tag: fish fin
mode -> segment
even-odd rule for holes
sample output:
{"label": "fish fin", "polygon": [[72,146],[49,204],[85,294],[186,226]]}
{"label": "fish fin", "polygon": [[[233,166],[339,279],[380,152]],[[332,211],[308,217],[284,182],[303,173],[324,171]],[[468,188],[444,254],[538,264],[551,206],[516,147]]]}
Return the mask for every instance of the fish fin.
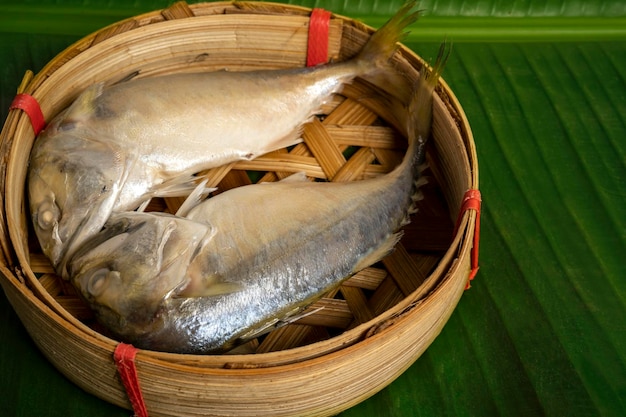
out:
{"label": "fish fin", "polygon": [[381,245],[371,251],[359,260],[353,269],[353,274],[379,261],[392,252],[395,246],[401,238],[403,234],[402,232],[397,232],[399,233],[390,234]]}
{"label": "fish fin", "polygon": [[274,318],[262,323],[256,327],[252,328],[248,330],[244,333],[238,336],[237,338],[240,342],[244,342],[263,335],[273,330],[277,327],[280,322],[279,318]]}
{"label": "fish fin", "polygon": [[135,211],[138,212],[145,212],[151,200],[152,199],[148,198],[142,203],[141,204]]}
{"label": "fish fin", "polygon": [[187,198],[183,202],[175,214],[177,216],[181,217],[185,217],[189,212],[193,208],[199,204],[213,189],[207,188],[206,185],[209,179],[205,179],[200,182]]}
{"label": "fish fin", "polygon": [[288,312],[279,318],[272,318],[255,327],[250,329],[238,337],[239,340],[246,341],[263,335],[279,328],[295,322],[300,319],[316,313],[325,308],[322,306],[311,310],[306,309],[306,307],[297,307],[291,311]]}
{"label": "fish fin", "polygon": [[95,110],[95,102],[98,97],[102,95],[104,84],[103,82],[99,82],[90,86],[82,92],[66,111],[65,116],[65,121],[70,122],[77,122],[84,121],[94,114]]}
{"label": "fish fin", "polygon": [[431,68],[424,64],[420,71],[420,77],[417,83],[417,88],[409,104],[409,114],[407,130],[411,136],[420,140],[424,141],[429,137],[432,125],[432,117],[433,97],[434,91],[438,83],[442,72],[449,58],[451,51],[451,45],[444,41],[440,46],[435,62]]}
{"label": "fish fin", "polygon": [[401,222],[400,226],[404,226],[410,223],[410,216],[418,212],[417,203],[424,199],[424,195],[421,189],[421,187],[428,183],[428,178],[421,176],[416,180],[414,182],[415,186],[415,190],[411,196],[411,202],[404,217]]}
{"label": "fish fin", "polygon": [[[198,185],[195,181],[199,178],[191,175],[188,176],[182,175],[164,182],[157,186],[151,194],[151,197],[187,197],[195,190]],[[205,193],[209,193],[216,190],[216,188],[206,188]]]}
{"label": "fish fin", "polygon": [[383,68],[387,66],[389,61],[396,51],[398,47],[397,43],[403,41],[408,34],[406,27],[412,24],[418,19],[422,12],[412,10],[415,6],[417,2],[414,0],[409,0],[385,24],[372,35],[359,53],[356,58],[360,65],[366,72],[370,72],[372,68]]}
{"label": "fish fin", "polygon": [[375,72],[361,75],[361,78],[379,88],[398,100],[401,103],[408,103],[411,97],[412,91],[413,91],[412,84],[408,77],[404,72],[394,71],[375,71]]}
{"label": "fish fin", "polygon": [[324,309],[324,306],[320,306],[313,309],[300,308],[297,312],[291,314],[284,318],[279,321],[279,325],[281,326],[293,323],[301,319],[317,313]]}
{"label": "fish fin", "polygon": [[189,286],[176,293],[175,298],[191,298],[208,297],[226,295],[242,291],[245,288],[241,284],[229,282],[219,282],[201,287],[199,286]]}
{"label": "fish fin", "polygon": [[309,180],[308,179],[305,172],[303,171],[299,171],[284,178],[279,181],[282,182],[306,182]]}

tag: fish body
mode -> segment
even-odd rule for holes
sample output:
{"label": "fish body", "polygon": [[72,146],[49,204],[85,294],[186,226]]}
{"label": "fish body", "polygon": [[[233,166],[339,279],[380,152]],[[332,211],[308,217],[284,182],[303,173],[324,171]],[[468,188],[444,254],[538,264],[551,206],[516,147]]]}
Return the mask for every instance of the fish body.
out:
{"label": "fish body", "polygon": [[226,350],[280,321],[286,320],[361,269],[378,261],[392,250],[400,237],[399,228],[407,222],[416,198],[420,171],[424,160],[425,144],[430,131],[433,91],[440,69],[437,65],[433,77],[427,70],[420,81],[417,94],[409,106],[408,126],[409,146],[402,163],[390,173],[380,177],[347,183],[322,183],[293,180],[244,186],[227,191],[197,204],[182,216],[137,212],[118,213],[112,216],[104,229],[87,242],[71,259],[69,266],[72,282],[94,310],[98,319],[117,337],[145,349],[185,353],[206,353]]}
{"label": "fish body", "polygon": [[84,240],[99,231],[113,211],[133,210],[151,197],[187,195],[194,186],[194,173],[238,160],[247,159],[299,142],[302,125],[313,117],[327,100],[355,77],[382,71],[393,54],[406,26],[417,19],[418,12],[411,12],[414,3],[408,3],[389,22],[373,35],[360,53],[351,60],[308,68],[243,72],[222,71],[209,73],[179,74],[133,80],[110,86],[97,84],[87,89],[39,135],[31,153],[28,186],[30,207],[34,228],[43,251],[61,276],[66,277],[65,262]]}

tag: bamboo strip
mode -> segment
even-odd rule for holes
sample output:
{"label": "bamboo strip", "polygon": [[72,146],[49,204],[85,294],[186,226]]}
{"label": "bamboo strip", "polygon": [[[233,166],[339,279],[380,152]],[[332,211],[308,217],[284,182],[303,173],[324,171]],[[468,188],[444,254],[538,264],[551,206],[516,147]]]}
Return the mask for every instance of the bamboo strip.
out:
{"label": "bamboo strip", "polygon": [[344,182],[357,180],[362,178],[365,170],[370,163],[374,162],[375,157],[370,147],[358,149],[355,153],[335,174],[332,181],[339,182]]}
{"label": "bamboo strip", "polygon": [[359,324],[367,322],[375,316],[370,309],[367,302],[367,299],[363,293],[359,288],[348,286],[344,286],[340,290],[346,301],[355,319],[355,324]]}
{"label": "bamboo strip", "polygon": [[399,288],[405,296],[408,295],[421,285],[427,276],[412,259],[402,243],[396,245],[395,250],[387,257],[383,259],[383,263],[397,284]]}
{"label": "bamboo strip", "polygon": [[63,289],[58,280],[55,274],[43,274],[39,280],[42,286],[51,296],[56,297],[61,294]]}
{"label": "bamboo strip", "polygon": [[392,168],[386,166],[375,164],[371,164],[366,167],[365,168],[363,172],[363,179],[372,178],[378,176],[383,175],[389,172]]}
{"label": "bamboo strip", "polygon": [[307,176],[315,178],[323,179],[327,178],[320,166],[316,162],[315,158],[290,154],[283,155],[268,154],[257,158],[251,161],[241,161],[236,163],[234,167],[241,170],[264,171],[288,171],[293,173],[298,172],[304,172]]}
{"label": "bamboo strip", "polygon": [[140,25],[135,19],[129,19],[118,24],[110,26],[103,30],[98,32],[94,38],[91,46],[95,45],[105,40],[136,28]]}
{"label": "bamboo strip", "polygon": [[[396,151],[388,149],[380,149],[372,148],[372,152],[373,152],[376,158],[379,163],[385,170],[390,171],[395,167],[401,163],[404,153],[400,153]],[[406,148],[406,141],[405,146]]]}
{"label": "bamboo strip", "polygon": [[182,1],[178,1],[162,11],[161,14],[166,20],[180,19],[187,18],[195,16],[191,8],[187,4],[186,2]]}
{"label": "bamboo strip", "polygon": [[[281,171],[276,171],[272,172],[267,172],[264,176],[260,178],[258,182],[274,182],[285,178],[293,174],[293,172]],[[301,146],[303,154],[309,155],[309,153],[305,146],[301,145],[297,145],[292,151],[292,154],[295,155],[297,154],[296,147]],[[280,149],[273,152],[279,154],[286,154],[291,153],[286,149]]]}
{"label": "bamboo strip", "polygon": [[335,110],[324,119],[323,123],[327,125],[329,124],[334,125],[371,125],[376,121],[377,115],[357,102],[351,99],[347,99],[337,106]]}
{"label": "bamboo strip", "polygon": [[53,273],[55,272],[49,260],[41,253],[32,253],[30,257],[31,261],[31,267],[34,273]]}
{"label": "bamboo strip", "polygon": [[[406,108],[405,104],[389,96],[386,96],[383,92],[364,82],[356,82],[346,86],[342,92],[350,100],[369,110],[388,123],[401,133],[406,135]],[[411,91],[410,84],[405,87],[405,91]],[[408,96],[405,100],[408,100]]]}
{"label": "bamboo strip", "polygon": [[281,179],[285,178],[291,174],[292,173],[276,172],[267,172],[259,179],[258,183],[269,182],[275,182],[280,180]]}
{"label": "bamboo strip", "polygon": [[[326,130],[323,124],[318,119],[314,119],[312,122],[307,124],[304,129],[303,134],[304,141],[328,179],[332,180],[335,175],[346,162],[346,160],[333,140]],[[336,110],[331,115],[338,111]]]}
{"label": "bamboo strip", "polygon": [[239,170],[230,170],[218,184],[218,191],[222,192],[238,187],[252,184],[251,180],[245,171]]}
{"label": "bamboo strip", "polygon": [[315,303],[303,312],[303,317],[296,322],[299,324],[304,324],[312,326],[316,326],[346,329],[353,320],[353,314],[346,301],[338,299],[330,298],[325,297]]}
{"label": "bamboo strip", "polygon": [[56,299],[60,306],[62,307],[78,319],[84,321],[93,320],[93,312],[83,301],[78,298],[74,296],[65,296],[61,295],[56,297]]}
{"label": "bamboo strip", "polygon": [[381,283],[369,300],[372,309],[374,314],[378,315],[401,302],[405,297],[398,287],[394,279],[391,275],[388,275]]}
{"label": "bamboo strip", "polygon": [[[318,328],[299,324],[291,324],[273,331],[265,338],[256,351],[258,353],[263,353],[288,349],[299,346],[304,343],[307,339],[311,338],[311,334],[319,334]],[[323,337],[328,335],[324,333]]]}
{"label": "bamboo strip", "polygon": [[389,149],[401,149],[406,148],[406,144],[404,140],[399,137],[391,128],[383,126],[374,126],[325,124],[326,130],[338,146],[355,146],[376,148]]}
{"label": "bamboo strip", "polygon": [[[146,208],[147,212],[151,211],[162,212],[171,212],[165,199],[159,198],[153,198],[148,204]],[[179,205],[175,206],[179,208]],[[173,204],[175,203],[171,203],[169,204]]]}
{"label": "bamboo strip", "polygon": [[353,286],[368,290],[375,290],[380,284],[388,275],[387,271],[384,269],[376,268],[372,267],[368,267],[358,272],[342,284],[344,286]]}

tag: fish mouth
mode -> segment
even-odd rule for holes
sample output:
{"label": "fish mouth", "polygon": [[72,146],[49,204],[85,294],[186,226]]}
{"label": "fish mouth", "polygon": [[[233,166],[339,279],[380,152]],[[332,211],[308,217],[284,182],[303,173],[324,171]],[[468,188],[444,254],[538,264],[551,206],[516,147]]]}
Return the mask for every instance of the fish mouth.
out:
{"label": "fish mouth", "polygon": [[[35,219],[37,236],[43,251],[50,260],[55,269],[60,276],[66,277],[65,270],[65,266],[69,260],[89,236],[84,230],[88,229],[93,232],[102,229],[106,219],[98,219],[98,215],[90,214],[76,225],[72,224],[73,219],[64,220],[62,217],[57,220],[51,221],[49,225],[45,228],[38,224],[39,219]],[[44,209],[37,213],[37,217],[54,216]]]}
{"label": "fish mouth", "polygon": [[[57,260],[56,267],[57,272],[63,279],[69,279],[70,275],[70,272],[67,267],[76,253],[82,248],[84,243],[89,241],[89,239],[95,228],[96,233],[102,229],[107,219],[98,219],[98,215],[91,214],[82,220],[66,242],[62,243],[58,246],[59,250],[55,258]],[[89,228],[92,232],[83,232]]]}
{"label": "fish mouth", "polygon": [[[62,219],[59,226],[68,238],[58,246],[56,269],[58,274],[65,279],[69,279],[70,275],[67,266],[73,257],[84,245],[101,232],[108,219],[113,211],[114,205],[117,200],[120,188],[116,187],[107,194],[101,194],[96,204],[91,206],[85,216],[74,226],[73,222],[75,218]],[[64,208],[66,212],[71,213],[71,206]]]}
{"label": "fish mouth", "polygon": [[[119,237],[123,235],[126,236],[135,229],[142,226],[133,225],[128,221],[124,220],[109,224],[96,233],[84,240],[84,244],[77,248],[72,255],[67,257],[68,272],[73,273],[78,273],[82,271],[82,265],[86,265],[100,258],[107,253],[106,247],[110,250],[115,248],[123,244],[125,239]],[[118,241],[118,245],[107,245],[103,250],[102,246],[112,240]]]}
{"label": "fish mouth", "polygon": [[121,188],[128,175],[129,161],[113,143],[103,141],[96,133],[86,130],[57,131],[51,128],[48,134],[38,138],[31,152],[29,175],[29,193],[30,205],[36,232],[43,251],[50,260],[58,275],[65,279],[69,278],[66,266],[77,249],[91,236],[101,230],[112,211],[121,192]]}

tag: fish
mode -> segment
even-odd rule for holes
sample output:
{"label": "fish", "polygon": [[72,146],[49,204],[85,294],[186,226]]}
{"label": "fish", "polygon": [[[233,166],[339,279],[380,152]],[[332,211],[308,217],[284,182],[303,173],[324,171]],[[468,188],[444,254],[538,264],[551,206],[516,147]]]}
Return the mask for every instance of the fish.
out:
{"label": "fish", "polygon": [[431,130],[433,92],[445,62],[441,50],[434,67],[422,71],[407,111],[407,127],[408,147],[402,162],[389,173],[373,178],[349,182],[311,182],[302,174],[295,174],[279,182],[253,184],[231,189],[204,200],[192,195],[177,214],[137,211],[114,213],[102,230],[86,242],[67,263],[72,283],[94,312],[97,320],[115,337],[139,348],[167,352],[200,354],[224,352],[251,338],[295,318],[308,306],[360,270],[379,261],[392,251],[402,235],[401,227],[409,222],[419,198],[425,159],[425,148]]}
{"label": "fish", "polygon": [[358,54],[353,59],[305,68],[233,72],[224,70],[206,73],[184,73],[134,79],[111,85],[97,83],[86,89],[70,106],[55,117],[37,138],[31,151],[28,178],[29,207],[34,231],[42,250],[60,276],[67,279],[65,265],[68,258],[87,238],[100,230],[113,212],[133,210],[155,197],[186,196],[196,185],[197,173],[238,160],[250,160],[262,154],[300,142],[302,127],[345,85],[357,77],[384,71],[406,33],[404,29],[418,19],[420,12],[412,10],[416,2],[410,0],[390,20],[371,36]]}

